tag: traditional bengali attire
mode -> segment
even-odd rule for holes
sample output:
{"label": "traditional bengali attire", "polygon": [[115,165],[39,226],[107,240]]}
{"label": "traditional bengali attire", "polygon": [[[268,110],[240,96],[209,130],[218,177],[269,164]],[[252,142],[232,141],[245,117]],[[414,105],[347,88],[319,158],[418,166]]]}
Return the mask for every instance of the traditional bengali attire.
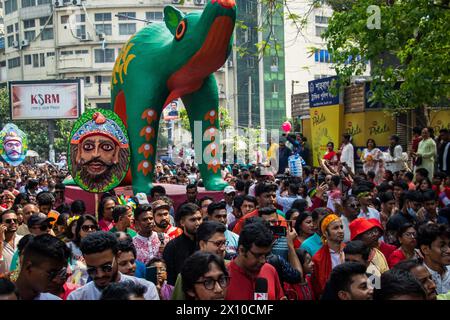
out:
{"label": "traditional bengali attire", "polygon": [[366,175],[369,171],[373,171],[375,173],[375,177],[374,182],[379,185],[383,180],[384,171],[384,167],[382,159],[383,159],[383,154],[380,149],[376,148],[370,150],[367,148],[365,148],[362,153],[361,158],[364,162],[363,167],[364,172]]}
{"label": "traditional bengali attire", "polygon": [[422,157],[422,163],[419,165],[416,164],[416,169],[420,168],[424,168],[428,171],[429,175],[427,175],[431,178],[432,178],[434,174],[434,169],[436,158],[437,151],[436,146],[436,144],[433,139],[429,138],[428,139],[420,141],[418,148],[417,154],[421,155]]}

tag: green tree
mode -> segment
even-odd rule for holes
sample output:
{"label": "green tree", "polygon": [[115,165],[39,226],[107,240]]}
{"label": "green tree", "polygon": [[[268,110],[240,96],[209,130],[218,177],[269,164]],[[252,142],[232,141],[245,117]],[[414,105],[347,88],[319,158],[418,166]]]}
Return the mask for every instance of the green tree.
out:
{"label": "green tree", "polygon": [[[416,108],[420,125],[429,125],[429,112],[432,107],[447,105],[450,100],[450,31],[449,24],[450,18],[449,1],[411,0],[406,1],[382,0],[360,0],[356,1],[328,0],[335,11],[330,19],[328,29],[323,36],[327,42],[339,79],[339,86],[348,84],[351,76],[363,74],[370,62],[372,80],[371,85],[374,94],[373,101],[381,104],[395,114]],[[374,22],[377,18],[373,5],[380,9],[380,27],[374,27]]]}
{"label": "green tree", "polygon": [[[27,134],[29,145],[29,149],[36,151],[40,155],[41,159],[48,159],[49,148],[48,127],[48,122],[40,120],[28,120],[12,121],[10,114],[9,94],[7,88],[2,88],[0,91],[0,130],[7,123],[14,123],[23,131]],[[55,120],[55,143],[54,145],[56,154],[67,151],[67,149],[70,133],[74,121],[66,120]]]}

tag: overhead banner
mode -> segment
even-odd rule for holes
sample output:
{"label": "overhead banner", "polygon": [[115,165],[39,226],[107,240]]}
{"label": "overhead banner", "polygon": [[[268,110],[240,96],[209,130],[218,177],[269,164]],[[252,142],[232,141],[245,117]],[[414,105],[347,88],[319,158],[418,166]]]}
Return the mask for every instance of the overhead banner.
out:
{"label": "overhead banner", "polygon": [[28,120],[51,119],[78,119],[84,110],[84,86],[82,80],[77,79],[73,80],[25,81],[9,81],[10,109],[12,120]]}
{"label": "overhead banner", "polygon": [[333,106],[328,106],[316,108],[310,108],[311,141],[313,153],[313,160],[314,166],[319,166],[318,157],[322,158],[327,149],[326,147],[328,142],[333,142],[336,150],[339,148],[339,143],[341,139],[342,129],[342,124],[344,120],[344,108],[340,105],[331,105]]}

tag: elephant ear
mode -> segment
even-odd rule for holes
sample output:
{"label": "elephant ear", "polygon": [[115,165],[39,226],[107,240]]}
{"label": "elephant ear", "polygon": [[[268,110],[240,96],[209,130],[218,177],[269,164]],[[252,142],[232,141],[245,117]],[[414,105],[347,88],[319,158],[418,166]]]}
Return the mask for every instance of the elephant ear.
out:
{"label": "elephant ear", "polygon": [[176,34],[176,30],[180,21],[184,18],[184,14],[179,10],[173,6],[169,5],[164,8],[164,17],[165,23],[167,27],[174,36]]}

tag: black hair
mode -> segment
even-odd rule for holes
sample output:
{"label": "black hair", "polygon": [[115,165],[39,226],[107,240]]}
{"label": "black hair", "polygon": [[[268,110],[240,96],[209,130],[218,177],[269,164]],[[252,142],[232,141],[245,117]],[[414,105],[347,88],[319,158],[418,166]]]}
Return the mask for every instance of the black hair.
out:
{"label": "black hair", "polygon": [[134,256],[135,260],[137,256],[137,254],[136,249],[134,244],[133,244],[132,240],[128,239],[124,239],[126,240],[118,240],[117,247],[117,251],[124,252],[132,252]]}
{"label": "black hair", "polygon": [[[256,207],[257,205],[257,201],[256,197],[249,195],[245,195],[244,197],[244,201],[252,202]],[[236,197],[235,200],[236,202]]]}
{"label": "black hair", "polygon": [[86,206],[83,200],[75,200],[71,205],[71,213],[74,215],[82,215],[86,213]]}
{"label": "black hair", "polygon": [[450,229],[448,225],[438,224],[425,224],[420,226],[418,232],[417,239],[417,243],[419,250],[423,246],[431,247],[432,244],[438,237],[443,238],[450,238]]}
{"label": "black hair", "polygon": [[433,190],[429,189],[431,190],[427,190],[423,192],[422,191],[423,200],[424,202],[429,201],[437,201],[437,199],[438,199],[436,194]]}
{"label": "black hair", "polygon": [[56,208],[56,211],[60,213],[61,214],[65,213],[70,214],[71,210],[69,205],[66,203],[64,203],[60,205]]}
{"label": "black hair", "polygon": [[276,184],[268,183],[263,183],[265,182],[256,184],[255,191],[255,193],[256,197],[257,197],[264,193],[271,192],[275,192],[277,189],[278,188]]}
{"label": "black hair", "polygon": [[29,179],[26,185],[25,189],[27,190],[32,189],[38,187],[39,183],[39,181],[35,179]]}
{"label": "black hair", "polygon": [[403,260],[399,262],[393,266],[393,269],[402,270],[409,272],[413,269],[420,266],[423,266],[423,262],[422,259],[412,258],[414,259],[409,259]]}
{"label": "black hair", "polygon": [[33,234],[28,234],[24,236],[18,241],[17,248],[19,256],[23,253],[23,251],[29,242],[34,236]]}
{"label": "black hair", "polygon": [[273,239],[273,235],[272,231],[268,228],[266,224],[258,222],[251,223],[245,224],[241,231],[238,243],[238,248],[242,245],[245,250],[246,251],[250,250],[253,244],[258,247],[269,247],[272,243]]}
{"label": "black hair", "polygon": [[65,190],[66,188],[66,186],[62,183],[56,183],[55,185],[55,189],[60,189]]}
{"label": "black hair", "polygon": [[298,209],[292,208],[288,210],[285,215],[285,219],[287,220],[291,220],[292,215],[297,212],[300,213],[300,211]]}
{"label": "black hair", "polygon": [[375,140],[371,138],[369,138],[366,142],[366,147],[367,147],[369,142],[372,141],[374,149],[375,148],[377,147]]}
{"label": "black hair", "polygon": [[412,130],[413,134],[416,134],[421,135],[422,128],[418,127],[414,127]]}
{"label": "black hair", "polygon": [[116,254],[118,250],[118,240],[114,234],[110,232],[100,231],[88,234],[81,242],[80,247],[81,252],[82,251],[83,255],[91,254],[100,253],[107,250],[112,250],[113,253]]}
{"label": "black hair", "polygon": [[125,281],[123,282],[114,282],[109,284],[102,292],[100,300],[130,300],[130,297],[134,295],[140,297],[144,296],[148,288],[136,282],[130,281]]}
{"label": "black hair", "polygon": [[392,299],[402,295],[410,295],[418,297],[424,300],[426,299],[426,293],[423,287],[419,281],[409,272],[403,270],[399,270],[394,268],[385,272],[381,275],[380,288],[375,290],[374,291],[374,300],[392,300]]}
{"label": "black hair", "polygon": [[154,198],[155,193],[157,193],[161,194],[166,195],[166,189],[162,186],[155,186],[151,189],[150,194],[151,198]]}
{"label": "black hair", "polygon": [[408,178],[410,181],[413,181],[414,178],[414,174],[413,173],[408,171],[409,172],[405,172],[404,176]]}
{"label": "black hair", "polygon": [[205,196],[200,199],[199,200],[199,204],[202,205],[203,201],[209,200],[214,202],[214,199],[211,197],[209,196]]}
{"label": "black hair", "polygon": [[427,169],[423,168],[418,168],[415,170],[416,176],[418,172],[421,176],[428,178],[429,176],[429,171]]}
{"label": "black hair", "polygon": [[148,261],[146,265],[147,266],[151,266],[156,263],[160,262],[165,264],[167,265],[164,259],[162,258],[154,257]]}
{"label": "black hair", "polygon": [[392,157],[394,157],[394,151],[395,147],[399,144],[400,139],[399,136],[395,135],[391,135],[390,139],[393,140],[394,140],[394,146],[390,145],[389,148],[389,152]]}
{"label": "black hair", "polygon": [[307,211],[305,212],[301,212],[297,219],[296,220],[294,228],[299,236],[302,233],[301,228],[301,226],[304,220],[305,220],[309,217],[313,218],[312,217],[312,213]]}
{"label": "black hair", "polygon": [[353,137],[349,134],[343,134],[343,136],[342,134],[343,138],[351,142],[351,137]]}
{"label": "black hair", "polygon": [[239,179],[238,179],[235,184],[235,189],[240,192],[243,192],[245,189],[245,182]]}
{"label": "black hair", "polygon": [[213,215],[214,211],[217,210],[225,210],[226,208],[226,203],[223,201],[219,201],[221,202],[213,202],[208,205],[207,212],[209,216]]}
{"label": "black hair", "polygon": [[186,186],[186,191],[189,189],[197,188],[197,184],[193,183],[191,183]]}
{"label": "black hair", "polygon": [[52,206],[55,202],[55,198],[52,193],[51,193],[47,191],[42,191],[36,196],[36,200],[39,206],[44,205],[50,205]]}
{"label": "black hair", "polygon": [[259,208],[258,213],[259,217],[262,217],[264,215],[270,215],[276,213],[276,209],[277,210],[274,206],[266,206],[268,207]]}
{"label": "black hair", "polygon": [[409,189],[408,185],[405,181],[401,180],[399,180],[394,182],[393,187],[399,187],[405,191],[407,191]]}
{"label": "black hair", "polygon": [[375,177],[375,172],[371,170],[367,172],[367,177],[371,179],[374,179]]}
{"label": "black hair", "polygon": [[69,247],[61,240],[55,237],[48,234],[37,235],[39,236],[30,237],[28,242],[25,246],[23,250],[23,259],[24,263],[30,261],[34,264],[39,264],[45,261],[52,260],[59,262],[57,263],[67,264],[68,259],[71,257],[71,251]]}
{"label": "black hair", "polygon": [[210,270],[210,264],[215,263],[221,270],[225,276],[228,276],[228,272],[223,259],[214,254],[206,252],[198,251],[185,260],[184,264],[181,270],[182,284],[182,288],[185,294],[188,299],[194,299],[187,292],[193,290],[195,283]]}
{"label": "black hair", "polygon": [[405,198],[403,199],[416,202],[423,202],[423,198],[422,193],[416,190],[412,190],[405,193]]}
{"label": "black hair", "polygon": [[107,196],[105,197],[103,197],[100,202],[98,208],[98,214],[99,220],[102,220],[103,218],[103,214],[105,206],[108,201],[112,201],[117,205],[118,203],[115,197]]}
{"label": "black hair", "polygon": [[341,180],[341,178],[337,175],[333,175],[331,178],[331,180],[335,186],[338,186]]}
{"label": "black hair", "polygon": [[68,213],[61,213],[58,217],[55,223],[55,225],[57,225],[67,227],[67,221],[70,216]]}
{"label": "black hair", "polygon": [[304,199],[297,199],[292,203],[291,208],[291,209],[295,209],[299,211],[300,213],[305,211],[307,209],[308,205],[307,201]]}
{"label": "black hair", "polygon": [[384,192],[386,193],[381,193],[379,196],[380,202],[382,203],[386,203],[390,201],[395,200],[394,194],[391,192]]}
{"label": "black hair", "polygon": [[335,267],[331,272],[328,284],[331,296],[333,296],[335,300],[339,300],[338,295],[339,291],[345,291],[349,292],[353,279],[354,275],[366,275],[366,268],[363,264],[356,262],[345,262]]}
{"label": "black hair", "polygon": [[234,199],[233,204],[233,208],[235,208],[239,210],[240,212],[240,209],[244,202],[244,197],[246,196],[242,195],[237,195]]}
{"label": "black hair", "polygon": [[147,204],[140,204],[142,205],[138,205],[134,211],[134,219],[137,220],[138,220],[140,216],[144,213],[148,211],[152,211],[152,209],[151,205]]}
{"label": "black hair", "polygon": [[127,206],[123,205],[118,205],[114,207],[112,214],[113,219],[114,223],[117,223],[120,219],[122,217],[126,215],[129,209]]}
{"label": "black hair", "polygon": [[327,146],[331,144],[334,149],[334,143],[331,141],[330,140],[327,144]]}
{"label": "black hair", "polygon": [[414,228],[414,225],[410,223],[406,223],[402,224],[399,228],[397,232],[397,237],[399,238],[410,228]]}
{"label": "black hair", "polygon": [[30,203],[30,199],[29,194],[25,193],[21,193],[19,194],[15,197],[14,204],[20,204],[24,199],[26,202],[26,204],[28,204]]}
{"label": "black hair", "polygon": [[206,221],[201,224],[197,230],[196,237],[197,241],[207,241],[216,233],[225,233],[226,229],[225,225],[221,223],[214,221]]}
{"label": "black hair", "polygon": [[5,277],[1,277],[3,278],[0,278],[0,295],[9,295],[13,293],[15,293],[15,289],[16,289],[15,285],[12,281]]}
{"label": "black hair", "polygon": [[376,187],[379,193],[383,193],[388,192],[393,190],[393,186],[388,182],[384,181],[386,182],[383,182]]}
{"label": "black hair", "polygon": [[371,248],[364,244],[364,242],[360,240],[355,240],[348,242],[346,246],[344,248],[344,254],[355,255],[361,255],[364,261],[368,261],[371,252]]}
{"label": "black hair", "polygon": [[309,255],[311,256],[311,254],[307,251],[305,249],[299,248],[297,250],[296,248],[296,253],[299,260],[302,266],[306,261],[306,256]]}
{"label": "black hair", "polygon": [[[81,239],[80,234],[81,229],[84,222],[88,220],[94,223],[94,224],[98,229],[98,224],[96,219],[94,216],[87,214],[79,216],[79,217],[76,221],[75,233],[73,236],[73,242],[78,246],[80,246]],[[67,228],[70,229],[72,228]]]}
{"label": "black hair", "polygon": [[320,216],[325,216],[328,214],[332,213],[332,211],[328,208],[324,207],[321,207],[317,208],[312,211],[312,215],[313,221],[317,221],[320,220]]}
{"label": "black hair", "polygon": [[200,211],[200,207],[197,205],[193,203],[186,203],[182,205],[181,205],[178,210],[176,216],[176,220],[177,222],[181,221],[181,219],[187,216],[193,215],[198,211]]}

